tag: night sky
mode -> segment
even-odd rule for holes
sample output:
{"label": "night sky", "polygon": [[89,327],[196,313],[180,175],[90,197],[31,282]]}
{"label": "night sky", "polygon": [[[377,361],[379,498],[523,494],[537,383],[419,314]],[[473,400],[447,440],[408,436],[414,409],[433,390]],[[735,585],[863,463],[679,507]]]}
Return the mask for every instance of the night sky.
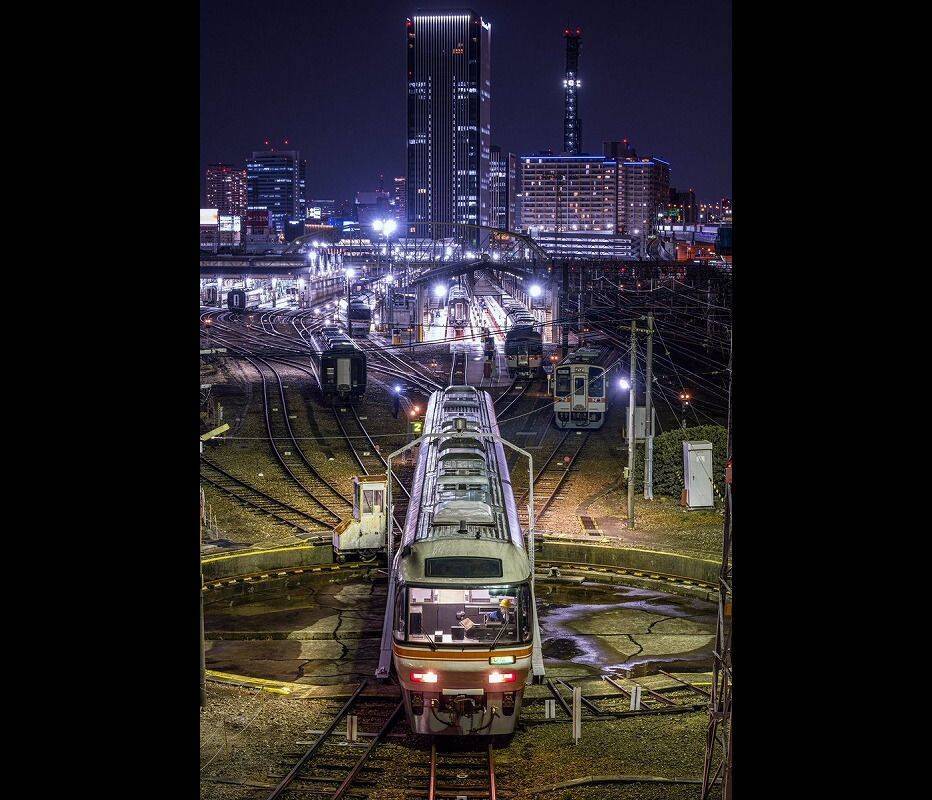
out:
{"label": "night sky", "polygon": [[731,196],[731,0],[537,0],[479,0],[471,5],[424,0],[418,3],[348,0],[330,3],[290,0],[201,0],[200,149],[202,203],[205,165],[217,161],[242,165],[252,149],[263,149],[263,139],[289,140],[308,162],[307,198],[351,200],[356,191],[373,190],[382,171],[388,189],[394,176],[405,174],[406,108],[405,19],[419,9],[471,8],[491,23],[492,143],[519,154],[562,149],[564,26],[582,27],[580,111],[584,151],[601,154],[603,139],[629,138],[640,155],[659,155],[671,161],[671,184],[680,189],[693,188],[701,202]]}

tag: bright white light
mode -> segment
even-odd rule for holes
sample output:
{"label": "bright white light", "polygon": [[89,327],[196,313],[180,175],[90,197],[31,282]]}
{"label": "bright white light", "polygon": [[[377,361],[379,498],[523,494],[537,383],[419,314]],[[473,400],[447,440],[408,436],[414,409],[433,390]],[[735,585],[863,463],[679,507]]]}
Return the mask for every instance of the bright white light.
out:
{"label": "bright white light", "polygon": [[447,246],[445,250],[445,255],[446,259],[451,257],[453,253],[453,249],[451,246]]}
{"label": "bright white light", "polygon": [[374,220],[372,223],[372,227],[374,231],[379,232],[383,231],[383,220]]}
{"label": "bright white light", "polygon": [[497,251],[492,254],[492,259],[493,261],[497,261],[500,259],[500,255]]}
{"label": "bright white light", "polygon": [[391,284],[393,283],[395,279],[393,274],[386,274],[385,279],[386,283]]}
{"label": "bright white light", "polygon": [[471,251],[466,251],[464,255],[465,259],[470,260],[474,258],[475,258],[475,254]]}
{"label": "bright white light", "polygon": [[529,293],[532,298],[537,298],[541,296],[542,292],[542,288],[539,285],[535,284],[529,288]]}
{"label": "bright white light", "polygon": [[347,268],[345,271],[346,276],[349,280],[350,279],[354,278],[356,275],[356,270],[353,268]]}
{"label": "bright white light", "polygon": [[383,231],[384,235],[389,236],[394,233],[397,228],[397,223],[393,220],[389,219],[384,222],[383,227]]}
{"label": "bright white light", "polygon": [[619,379],[619,387],[624,390],[630,390],[630,384],[627,379],[623,377]]}
{"label": "bright white light", "polygon": [[636,235],[638,235],[640,233],[639,229],[634,229],[633,233]]}
{"label": "bright white light", "polygon": [[447,285],[441,284],[437,284],[434,288],[434,294],[436,298],[441,298],[447,295],[448,289]]}
{"label": "bright white light", "polygon": [[312,247],[316,248],[319,246],[319,242],[315,240],[315,241],[312,242]]}
{"label": "bright white light", "polygon": [[401,386],[399,385],[395,385],[394,388],[395,393],[398,394],[401,392]]}

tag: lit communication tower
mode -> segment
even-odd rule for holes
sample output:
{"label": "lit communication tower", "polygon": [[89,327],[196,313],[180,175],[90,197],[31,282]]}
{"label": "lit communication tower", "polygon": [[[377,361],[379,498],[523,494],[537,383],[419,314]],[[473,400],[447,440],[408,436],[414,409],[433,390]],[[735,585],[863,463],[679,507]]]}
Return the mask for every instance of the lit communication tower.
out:
{"label": "lit communication tower", "polygon": [[578,98],[577,93],[581,83],[578,74],[578,67],[581,29],[566,28],[563,33],[566,40],[566,54],[565,77],[563,83],[565,94],[564,140],[564,152],[571,155],[579,155],[582,149],[581,136],[581,121],[578,114]]}

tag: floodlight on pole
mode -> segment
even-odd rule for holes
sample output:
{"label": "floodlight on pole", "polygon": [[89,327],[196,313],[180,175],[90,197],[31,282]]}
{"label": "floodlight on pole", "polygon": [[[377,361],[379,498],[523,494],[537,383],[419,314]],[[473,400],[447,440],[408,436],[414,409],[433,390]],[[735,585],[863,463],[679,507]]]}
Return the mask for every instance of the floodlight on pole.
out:
{"label": "floodlight on pole", "polygon": [[627,378],[621,377],[618,382],[621,389],[626,391],[630,389],[630,383]]}
{"label": "floodlight on pole", "polygon": [[392,232],[393,234],[397,228],[397,224],[395,220],[389,219],[390,220],[385,220],[382,227],[382,231],[385,236],[391,236]]}
{"label": "floodlight on pole", "polygon": [[372,221],[372,227],[374,231],[379,232],[383,231],[383,221],[379,219]]}
{"label": "floodlight on pole", "polygon": [[354,268],[350,267],[351,268],[346,268],[345,273],[346,277],[349,279],[353,279],[356,275],[356,271]]}
{"label": "floodlight on pole", "polygon": [[443,298],[447,295],[448,289],[446,285],[442,284],[436,284],[433,291],[435,297],[439,298]]}
{"label": "floodlight on pole", "polygon": [[538,284],[532,284],[529,289],[529,293],[532,298],[539,298],[542,293],[542,289]]}

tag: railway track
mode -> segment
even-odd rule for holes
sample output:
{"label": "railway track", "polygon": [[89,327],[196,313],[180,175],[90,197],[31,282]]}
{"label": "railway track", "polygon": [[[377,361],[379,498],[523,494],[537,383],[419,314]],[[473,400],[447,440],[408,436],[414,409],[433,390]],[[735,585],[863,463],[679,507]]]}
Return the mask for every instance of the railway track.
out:
{"label": "railway track", "polygon": [[280,523],[294,529],[303,534],[322,533],[329,533],[331,526],[284,501],[280,500],[232,475],[205,456],[201,454],[201,480],[245,506],[262,514],[272,517]]}
{"label": "railway track", "polygon": [[[546,523],[548,511],[553,503],[558,497],[577,459],[592,433],[587,431],[578,437],[575,431],[568,430],[562,436],[550,455],[537,471],[534,481],[535,501],[539,501],[539,493],[543,495],[543,501],[535,505],[535,528]],[[527,502],[529,498],[529,491],[526,490],[518,501],[518,513],[520,522],[526,529],[528,522]]]}
{"label": "railway track", "polygon": [[496,800],[499,796],[497,789],[493,746],[490,742],[470,750],[451,751],[444,749],[439,749],[436,743],[432,744],[428,790],[424,800],[438,800],[464,798],[471,800]]}
{"label": "railway track", "polygon": [[215,338],[252,365],[260,377],[262,384],[263,414],[270,448],[275,458],[288,478],[301,489],[311,503],[318,509],[319,521],[333,528],[339,523],[342,517],[333,507],[343,511],[352,504],[342,493],[317,471],[305,454],[294,432],[284,382],[279,372],[266,358],[254,355],[242,345],[221,337]]}
{"label": "railway track", "polygon": [[[349,699],[334,715],[326,728],[318,732],[309,732],[317,737],[295,762],[285,762],[285,767],[290,766],[286,773],[272,773],[268,776],[280,781],[267,798],[273,800],[286,796],[303,797],[309,794],[338,800],[344,797],[368,797],[375,784],[372,779],[379,771],[372,758],[374,753],[396,726],[403,722],[403,703],[392,697],[362,697],[368,681],[363,680]],[[364,733],[365,744],[347,742],[347,728],[340,725],[351,716],[356,718],[356,730]]]}

